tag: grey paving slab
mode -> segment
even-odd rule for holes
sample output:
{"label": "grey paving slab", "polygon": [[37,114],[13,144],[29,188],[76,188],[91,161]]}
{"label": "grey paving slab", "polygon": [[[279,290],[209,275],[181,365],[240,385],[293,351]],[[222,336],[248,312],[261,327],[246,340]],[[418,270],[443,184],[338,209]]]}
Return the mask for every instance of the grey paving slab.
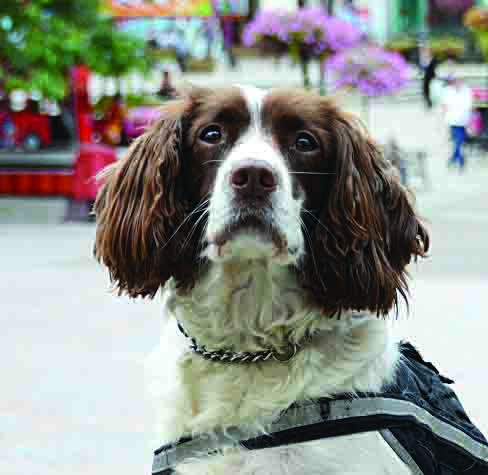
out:
{"label": "grey paving slab", "polygon": [[15,474],[118,473],[122,474],[149,473],[151,418],[145,391],[141,363],[148,350],[155,344],[158,327],[158,307],[151,303],[143,304],[113,297],[108,291],[109,286],[105,273],[91,257],[92,226],[16,225],[3,228],[0,237],[1,260],[0,283],[1,306],[0,319],[1,324],[0,349],[4,363],[2,374],[2,397],[0,401],[0,434],[2,449],[0,460],[0,474]]}

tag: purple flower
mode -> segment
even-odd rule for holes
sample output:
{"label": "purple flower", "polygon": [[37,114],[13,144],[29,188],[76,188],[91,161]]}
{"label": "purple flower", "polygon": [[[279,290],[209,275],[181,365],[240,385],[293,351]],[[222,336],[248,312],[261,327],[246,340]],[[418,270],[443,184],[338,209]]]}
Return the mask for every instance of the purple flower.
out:
{"label": "purple flower", "polygon": [[265,39],[280,43],[295,51],[300,50],[310,57],[323,57],[327,55],[353,46],[358,43],[361,37],[361,32],[348,22],[329,16],[320,8],[303,8],[294,13],[281,10],[269,10],[260,12],[246,27],[243,34],[243,45],[248,46],[260,45]]}
{"label": "purple flower", "polygon": [[393,93],[403,88],[408,80],[408,66],[403,57],[396,53],[388,52],[377,47],[365,46],[337,53],[324,63],[324,67],[334,75],[335,88],[355,88],[362,94],[371,97],[381,96]]}

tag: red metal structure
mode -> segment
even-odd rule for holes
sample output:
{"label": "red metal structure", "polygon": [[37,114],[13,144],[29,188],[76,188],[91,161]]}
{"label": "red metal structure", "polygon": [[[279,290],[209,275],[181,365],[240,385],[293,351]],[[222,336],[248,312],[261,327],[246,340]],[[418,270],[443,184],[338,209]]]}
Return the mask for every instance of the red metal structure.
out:
{"label": "red metal structure", "polygon": [[93,138],[94,129],[93,116],[93,109],[89,101],[88,84],[90,73],[88,66],[81,65],[73,68],[71,73],[75,120],[77,124],[79,140],[81,144],[86,143],[91,143]]}
{"label": "red metal structure", "polygon": [[46,147],[50,145],[51,139],[50,125],[48,116],[35,113],[26,109],[21,111],[11,113],[12,118],[15,130],[15,144],[27,150],[37,150],[42,147]]}
{"label": "red metal structure", "polygon": [[[88,87],[89,69],[83,65],[73,69],[72,78],[75,114],[80,145],[73,164],[69,164],[65,166],[52,166],[40,157],[36,163],[27,167],[20,167],[10,165],[0,169],[0,195],[43,196],[65,196],[75,203],[90,203],[95,199],[98,187],[95,177],[99,171],[116,160],[116,154],[113,148],[92,143],[94,132],[93,128],[92,109],[88,99]],[[13,114],[17,134],[20,140],[30,137],[35,133],[41,143],[46,144],[50,143],[49,127],[45,128],[42,122],[43,116],[34,117],[28,110]]]}
{"label": "red metal structure", "polygon": [[33,196],[69,196],[72,190],[73,176],[73,171],[65,168],[45,170],[35,169],[14,169],[9,168],[5,169],[0,169],[0,195]]}
{"label": "red metal structure", "polygon": [[110,147],[97,144],[83,144],[80,147],[74,167],[70,194],[72,199],[76,201],[94,201],[99,187],[96,177],[97,173],[115,161],[116,157],[114,150]]}
{"label": "red metal structure", "polygon": [[[40,114],[37,109],[37,103],[31,100],[27,101],[26,107],[20,111],[12,111],[8,104],[8,100],[3,100],[0,109],[0,140],[5,144],[6,141],[10,142],[10,148],[20,148],[29,151],[36,151],[41,148],[51,145],[51,129],[49,117],[44,114]],[[11,131],[7,132],[7,124],[10,123]],[[10,137],[5,137],[8,133]]]}

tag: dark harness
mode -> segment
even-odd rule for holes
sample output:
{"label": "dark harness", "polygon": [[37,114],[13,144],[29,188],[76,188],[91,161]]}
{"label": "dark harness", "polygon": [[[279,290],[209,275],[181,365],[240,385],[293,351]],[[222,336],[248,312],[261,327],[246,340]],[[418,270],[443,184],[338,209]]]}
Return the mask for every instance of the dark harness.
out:
{"label": "dark harness", "polygon": [[455,474],[478,475],[488,475],[488,443],[482,434],[470,421],[454,392],[449,386],[453,381],[441,375],[431,363],[425,362],[415,348],[410,343],[401,343],[401,363],[394,382],[381,393],[369,394],[343,395],[333,399],[324,398],[296,403],[284,411],[270,426],[267,435],[252,436],[237,428],[232,428],[224,432],[181,439],[173,444],[165,445],[155,451],[152,471],[152,475],[171,475],[178,464],[190,458],[201,458],[218,454],[225,448],[242,448],[250,450],[257,450],[319,440],[325,438],[371,431],[378,431],[398,456],[411,470],[414,475],[451,475]]}

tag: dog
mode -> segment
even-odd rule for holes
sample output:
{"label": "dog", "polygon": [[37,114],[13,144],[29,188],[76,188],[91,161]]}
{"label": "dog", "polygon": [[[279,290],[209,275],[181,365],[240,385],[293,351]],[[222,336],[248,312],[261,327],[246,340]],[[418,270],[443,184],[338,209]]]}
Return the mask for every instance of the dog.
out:
{"label": "dog", "polygon": [[[362,392],[376,393],[394,380],[402,359],[389,316],[408,295],[406,265],[429,252],[429,233],[414,209],[410,196],[360,123],[326,98],[302,91],[275,90],[267,92],[256,88],[237,86],[218,90],[197,87],[165,108],[161,119],[131,145],[126,156],[103,174],[103,182],[95,206],[97,221],[95,253],[107,268],[118,291],[133,297],[154,297],[161,289],[165,326],[158,349],[152,354],[149,365],[155,379],[152,388],[158,407],[158,439],[163,445],[198,434],[226,433],[231,427],[254,434],[265,434],[274,420],[296,402]],[[183,475],[204,474],[276,475],[293,474],[405,474],[413,472],[376,430],[255,451],[233,446],[209,457],[189,459],[176,466],[176,473]]]}

